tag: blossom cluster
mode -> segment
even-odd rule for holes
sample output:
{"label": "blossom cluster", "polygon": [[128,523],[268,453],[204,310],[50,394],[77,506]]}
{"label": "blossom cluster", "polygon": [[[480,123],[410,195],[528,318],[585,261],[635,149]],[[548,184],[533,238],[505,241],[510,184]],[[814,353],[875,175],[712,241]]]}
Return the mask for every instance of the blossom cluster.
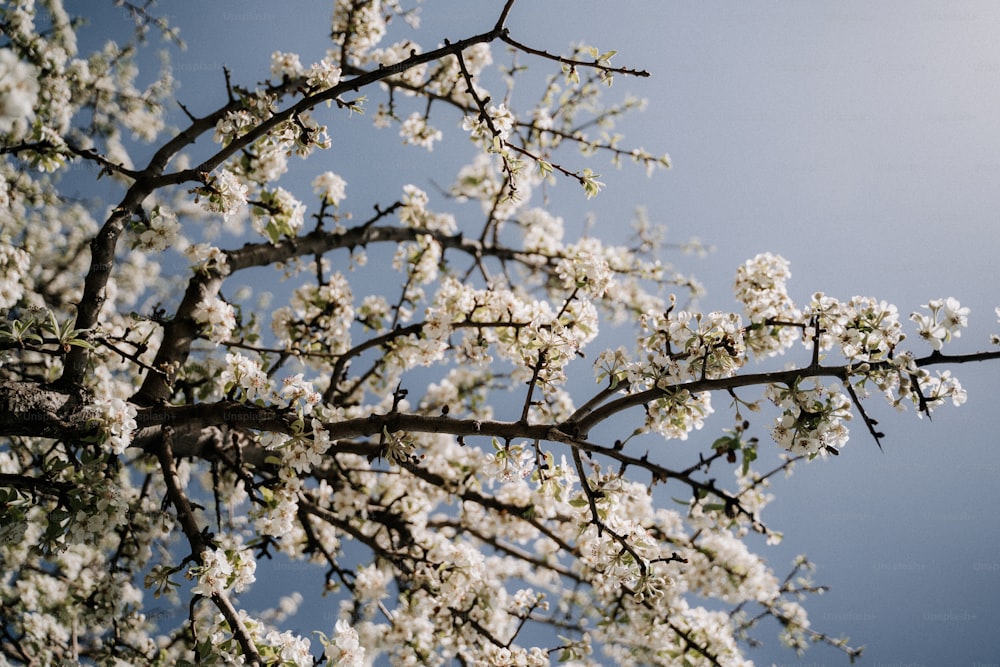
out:
{"label": "blossom cluster", "polygon": [[[816,317],[820,332],[820,349],[825,350],[837,345],[846,358],[858,361],[879,361],[890,358],[898,345],[904,337],[895,306],[873,298],[856,296],[849,301],[843,302],[821,293],[815,293],[804,317]],[[811,345],[814,332],[806,330],[804,334],[805,343]]]}
{"label": "blossom cluster", "polygon": [[258,399],[267,397],[271,384],[269,379],[257,362],[239,353],[230,353],[225,356],[226,365],[220,377],[224,390],[228,394],[234,390],[238,391],[238,400],[254,402]]}
{"label": "blossom cluster", "polygon": [[386,33],[387,28],[381,0],[365,0],[361,2],[353,2],[349,0],[336,0],[334,7],[331,32],[335,37],[340,36],[350,47],[349,52],[358,56],[365,54],[379,43]]}
{"label": "blossom cluster", "polygon": [[184,251],[185,254],[192,263],[192,269],[196,272],[200,273],[207,272],[216,272],[227,273],[227,260],[224,252],[219,248],[207,243],[198,243],[187,247]]}
{"label": "blossom cluster", "polygon": [[921,339],[926,341],[935,350],[940,350],[944,344],[954,338],[960,337],[962,329],[966,327],[968,323],[969,308],[961,306],[955,298],[950,298],[933,300],[921,307],[929,309],[930,314],[912,313],[910,317],[918,326],[918,333]]}
{"label": "blossom cluster", "polygon": [[201,563],[189,569],[189,574],[199,580],[193,589],[194,594],[210,597],[231,589],[236,592],[241,592],[256,580],[255,572],[257,563],[251,551],[234,543],[230,548],[218,547],[201,552]]}
{"label": "blossom cluster", "polygon": [[[456,57],[450,56],[441,60],[428,72],[426,88],[429,93],[449,97],[465,108],[473,108],[476,103],[468,87]],[[489,43],[477,43],[463,50],[462,55],[466,70],[472,79],[473,90],[483,99],[489,95],[480,86],[480,74],[494,62]]]}
{"label": "blossom cluster", "polygon": [[225,145],[230,143],[252,129],[257,125],[259,119],[247,109],[240,109],[229,112],[217,122],[215,128],[214,141],[221,144]]}
{"label": "blossom cluster", "polygon": [[9,308],[18,303],[24,293],[24,288],[22,281],[29,269],[30,257],[26,251],[11,244],[8,239],[0,237],[0,308]]}
{"label": "blossom cluster", "polygon": [[496,164],[497,156],[479,153],[473,161],[460,169],[456,181],[451,189],[451,194],[460,201],[472,200],[479,201],[484,213],[491,213],[501,218],[513,218],[518,212],[522,205],[530,199],[532,180],[528,178],[520,178],[515,191],[509,181],[500,177]]}
{"label": "blossom cluster", "polygon": [[315,177],[312,182],[312,186],[315,193],[322,202],[338,206],[346,198],[346,182],[342,177],[330,171],[326,171]]}
{"label": "blossom cluster", "polygon": [[734,289],[737,300],[743,304],[745,317],[757,325],[746,333],[746,345],[756,356],[773,356],[793,345],[798,334],[792,328],[775,323],[799,323],[802,318],[787,292],[786,282],[791,276],[788,262],[783,257],[764,252],[747,261],[738,269]]}
{"label": "blossom cluster", "polygon": [[136,421],[137,411],[136,407],[120,398],[112,398],[99,402],[97,406],[101,412],[101,422],[102,432],[101,443],[108,452],[115,455],[122,454],[131,443],[133,435],[138,427]]}
{"label": "blossom cluster", "polygon": [[332,274],[324,285],[305,284],[295,290],[290,301],[290,306],[277,309],[272,316],[272,329],[280,341],[289,346],[295,340],[304,349],[314,349],[336,354],[344,353],[351,347],[351,327],[355,317],[354,298],[350,283],[344,275],[338,272]]}
{"label": "blossom cluster", "polygon": [[324,90],[335,86],[341,81],[342,70],[333,58],[327,57],[312,65],[304,72],[309,88],[315,91]]}
{"label": "blossom cluster", "polygon": [[498,150],[504,141],[508,138],[515,123],[515,117],[504,103],[496,106],[490,106],[485,116],[479,117],[467,116],[463,121],[463,130],[469,132],[472,139],[483,142],[488,146]]}
{"label": "blossom cluster", "polygon": [[767,388],[771,399],[783,411],[771,431],[775,441],[781,446],[795,454],[805,454],[811,457],[834,453],[846,443],[849,434],[844,422],[851,419],[851,400],[832,385],[825,387],[816,383],[816,387],[806,388],[798,386],[791,388],[771,385]]}
{"label": "blossom cluster", "polygon": [[436,213],[428,209],[429,198],[426,192],[414,185],[408,184],[403,187],[402,206],[397,210],[397,215],[401,223],[408,227],[446,234],[454,234],[457,228],[454,216],[446,213]]}
{"label": "blossom cluster", "polygon": [[237,176],[227,169],[222,169],[219,173],[210,179],[204,188],[199,189],[199,194],[205,197],[203,205],[206,211],[222,213],[226,220],[238,213],[247,204],[248,189],[246,185],[241,182]]}
{"label": "blossom cluster", "polygon": [[358,632],[344,620],[340,618],[335,625],[335,635],[325,643],[324,656],[328,661],[328,666],[347,667],[363,667],[366,663],[365,659],[366,649],[360,644]]}
{"label": "blossom cluster", "polygon": [[133,223],[133,231],[136,236],[134,242],[134,247],[147,252],[161,252],[174,245],[177,241],[181,230],[181,226],[175,214],[167,208],[162,206],[156,206],[149,214],[148,222],[144,221]]}
{"label": "blossom cluster", "polygon": [[443,133],[439,130],[429,125],[427,116],[414,112],[407,117],[400,126],[400,135],[403,139],[404,143],[414,145],[425,148],[429,151],[433,150],[434,143],[443,138]]}
{"label": "blossom cluster", "polygon": [[[422,50],[420,45],[408,40],[403,40],[385,48],[373,49],[367,56],[368,61],[375,64],[390,68],[399,64],[414,55],[419,55]],[[427,74],[427,64],[420,64],[400,70],[392,77],[393,81],[398,82],[409,88],[417,88],[425,82]],[[404,94],[411,96],[415,94],[413,91],[404,89]],[[402,69],[396,66],[396,70]]]}
{"label": "blossom cluster", "polygon": [[454,328],[461,330],[460,340],[455,346],[459,358],[477,364],[491,363],[492,351],[523,369],[534,369],[543,386],[560,384],[563,380],[563,369],[598,332],[597,311],[590,300],[569,300],[558,313],[545,301],[524,299],[513,291],[497,289],[479,290],[451,278],[445,278],[441,283],[433,303],[426,311],[426,320],[422,330],[425,339],[446,341]]}
{"label": "blossom cluster", "polygon": [[647,368],[634,368],[630,370],[630,381],[635,382],[645,375],[644,385],[649,386],[654,383],[662,388],[696,379],[730,377],[746,362],[745,330],[738,314],[715,311],[707,314],[682,311],[668,313],[647,311],[640,320],[645,335],[640,338],[642,349],[646,351]]}
{"label": "blossom cluster", "polygon": [[566,290],[583,289],[585,293],[595,298],[601,298],[611,286],[614,278],[610,265],[604,255],[603,245],[594,239],[584,239],[577,243],[566,246],[562,250],[560,259],[556,267],[556,271]]}
{"label": "blossom cluster", "polygon": [[295,53],[276,51],[271,54],[271,60],[270,71],[272,76],[280,79],[286,77],[294,79],[302,76],[305,71],[302,65],[299,55]]}
{"label": "blossom cluster", "polygon": [[40,87],[38,81],[38,72],[36,68],[20,60],[12,49],[3,47],[0,51],[0,100],[0,132],[9,133],[24,134],[27,128],[27,123],[33,118]]}
{"label": "blossom cluster", "polygon": [[284,188],[278,187],[273,190],[263,190],[253,209],[253,224],[255,231],[264,236],[272,243],[276,243],[283,237],[294,238],[303,226],[306,207]]}
{"label": "blossom cluster", "polygon": [[301,481],[296,478],[292,478],[276,489],[266,489],[262,491],[266,502],[263,507],[255,510],[252,515],[254,519],[253,527],[259,534],[278,538],[293,532],[299,506],[297,496]]}
{"label": "blossom cluster", "polygon": [[531,472],[534,465],[534,454],[525,448],[523,444],[501,445],[499,440],[493,439],[494,454],[488,455],[488,461],[483,468],[483,474],[488,477],[497,479],[503,482],[510,482],[528,476]]}
{"label": "blossom cluster", "polygon": [[237,325],[235,310],[232,306],[217,295],[206,295],[197,305],[192,313],[193,320],[201,326],[202,333],[210,340],[216,343],[221,343],[229,339],[235,330]]}

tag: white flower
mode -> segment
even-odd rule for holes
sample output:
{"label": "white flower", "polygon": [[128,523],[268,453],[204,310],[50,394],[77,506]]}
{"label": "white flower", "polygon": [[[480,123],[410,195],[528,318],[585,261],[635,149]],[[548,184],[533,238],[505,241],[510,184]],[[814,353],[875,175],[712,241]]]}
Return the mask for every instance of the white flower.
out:
{"label": "white flower", "polygon": [[304,414],[311,414],[313,407],[321,401],[321,395],[314,390],[312,383],[304,380],[301,373],[294,376],[286,377],[282,383],[281,396],[291,405],[298,401],[302,401],[302,410]]}
{"label": "white flower", "polygon": [[333,660],[338,667],[362,667],[365,663],[365,649],[361,647],[357,631],[349,625],[346,620],[341,619],[336,622],[335,629],[335,635],[325,649],[324,656],[329,660]]}
{"label": "white flower", "polygon": [[936,376],[926,374],[919,379],[920,394],[923,398],[923,402],[918,406],[924,410],[929,411],[945,402],[949,398],[953,405],[957,407],[965,403],[967,399],[967,394],[958,379],[952,376],[950,371],[938,371]]}
{"label": "white flower", "polygon": [[251,550],[243,548],[237,541],[230,538],[221,540],[225,547],[204,550],[201,554],[201,564],[191,568],[190,575],[198,577],[198,583],[193,588],[193,593],[207,597],[231,589],[241,593],[247,586],[255,581],[256,562]]}
{"label": "white flower", "polygon": [[[386,67],[395,66],[410,58],[412,54],[422,53],[419,45],[406,39],[387,48],[373,50],[369,55],[368,60]],[[394,75],[392,80],[397,80],[415,88],[423,85],[427,69],[427,64],[419,64],[407,68]],[[414,96],[414,92],[404,89],[398,90],[405,95]]]}
{"label": "white flower", "polygon": [[176,243],[181,226],[174,214],[166,208],[157,205],[150,214],[148,224],[137,227],[139,234],[134,247],[151,252],[162,252]]}
{"label": "white flower", "polygon": [[[791,275],[788,262],[778,254],[762,253],[747,261],[738,269],[734,289],[736,298],[744,304],[744,313],[753,324],[765,324],[769,320],[788,322],[799,322],[801,314],[789,297],[785,284]],[[772,356],[793,345],[799,335],[793,326],[761,326],[748,329],[746,343],[748,348],[758,355]]]}
{"label": "white flower", "polygon": [[232,306],[215,295],[207,296],[198,303],[192,314],[193,319],[202,326],[202,333],[214,342],[219,343],[228,340],[236,326],[235,312]]}
{"label": "white flower", "polygon": [[438,214],[428,210],[426,206],[429,200],[427,193],[415,185],[407,184],[403,188],[402,206],[398,209],[397,214],[401,223],[408,227],[451,234],[455,233],[457,226],[454,216],[450,214]]}
{"label": "white flower", "polygon": [[404,143],[415,145],[426,148],[429,151],[433,150],[433,146],[434,142],[440,140],[443,136],[442,132],[430,126],[427,122],[426,117],[414,111],[402,124],[400,130],[400,136],[404,139]]}
{"label": "white flower", "polygon": [[237,213],[247,203],[248,189],[232,172],[223,169],[217,176],[213,177],[206,187],[201,189],[199,193],[208,197],[202,205],[208,211],[222,213],[225,220]]}
{"label": "white flower", "polygon": [[843,422],[851,419],[851,401],[833,385],[824,388],[818,382],[814,388],[781,388],[776,385],[770,385],[767,390],[772,401],[784,410],[782,416],[777,419],[771,433],[778,444],[795,454],[807,454],[811,458],[840,448],[848,441],[849,433]]}
{"label": "white flower", "polygon": [[341,68],[337,66],[333,59],[328,57],[312,65],[306,73],[308,86],[314,90],[323,90],[334,87],[340,82],[342,73]]}
{"label": "white flower", "polygon": [[329,171],[325,171],[312,180],[312,187],[316,195],[324,202],[337,206],[346,198],[346,181],[338,175]]}
{"label": "white flower", "polygon": [[192,269],[198,272],[209,271],[219,271],[225,273],[227,272],[227,262],[225,253],[219,248],[206,243],[201,243],[190,246],[184,250],[184,254],[192,261]]}
{"label": "white flower", "polygon": [[21,62],[13,50],[5,47],[0,52],[0,132],[11,132],[18,120],[25,123],[33,118],[39,91],[38,74],[37,68],[30,64]]}
{"label": "white flower", "polygon": [[962,307],[956,299],[949,297],[944,300],[942,308],[943,317],[943,321],[945,325],[952,333],[956,337],[960,337],[960,329],[967,327],[968,323],[968,315],[971,310],[967,307]]}
{"label": "white flower", "polygon": [[222,373],[220,379],[227,392],[237,387],[242,390],[240,399],[252,401],[265,395],[270,385],[270,381],[257,362],[250,359],[239,353],[226,355],[226,368]]}
{"label": "white flower", "polygon": [[210,597],[227,589],[229,580],[233,573],[233,568],[224,550],[220,549],[204,550],[201,555],[202,564],[191,569],[191,573],[198,576],[198,584],[192,588],[193,594]]}
{"label": "white flower", "polygon": [[271,57],[271,65],[270,67],[272,76],[279,79],[284,77],[295,78],[304,75],[304,69],[302,65],[298,54],[275,51]]}
{"label": "white flower", "polygon": [[533,208],[520,213],[518,221],[523,231],[524,246],[526,250],[537,252],[547,255],[555,255],[561,249],[564,232],[563,218],[553,216],[543,208]]}
{"label": "white flower", "polygon": [[290,533],[294,530],[299,505],[296,486],[294,484],[281,486],[273,490],[273,496],[271,500],[260,513],[254,515],[254,529],[261,534],[276,537],[280,537]]}
{"label": "white flower", "polygon": [[531,472],[534,466],[534,457],[533,453],[520,444],[504,446],[494,439],[493,444],[495,452],[487,456],[487,461],[483,469],[484,474],[505,483],[512,482],[527,477]]}
{"label": "white flower", "polygon": [[375,563],[370,565],[357,568],[356,572],[355,587],[355,593],[360,601],[375,601],[387,596],[387,587],[389,580],[386,574]]}
{"label": "white flower", "polygon": [[357,2],[336,2],[333,15],[332,32],[335,36],[345,36],[345,41],[355,53],[362,54],[375,46],[385,35],[387,28],[381,0],[362,0]]}
{"label": "white flower", "polygon": [[935,350],[940,350],[945,342],[949,337],[949,333],[942,323],[938,322],[933,315],[928,316],[918,313],[912,313],[909,318],[916,323],[918,327],[918,334],[924,340]]}
{"label": "white flower", "polygon": [[492,143],[494,137],[502,141],[507,139],[515,123],[515,117],[504,103],[497,106],[491,106],[488,110],[489,121],[484,119],[470,116],[464,117],[462,129],[469,132],[474,139],[485,139]]}
{"label": "white flower", "polygon": [[226,115],[217,122],[213,139],[216,143],[227,144],[234,139],[248,132],[256,124],[256,120],[250,112],[244,109],[226,112]]}
{"label": "white flower", "polygon": [[613,277],[609,264],[604,258],[602,246],[595,238],[585,238],[576,244],[565,247],[564,256],[557,265],[557,272],[567,291],[579,288],[594,297],[601,297],[612,283]]}
{"label": "white flower", "polygon": [[27,252],[10,244],[8,240],[0,237],[0,309],[5,309],[13,306],[22,298],[24,291],[23,280],[27,273],[30,265],[30,257]]}
{"label": "white flower", "polygon": [[289,192],[281,187],[272,190],[265,190],[260,193],[261,204],[254,207],[254,227],[257,232],[265,236],[273,243],[277,243],[282,236],[294,238],[303,225],[306,207]]}
{"label": "white flower", "polygon": [[106,438],[103,443],[105,450],[113,454],[122,454],[131,443],[133,433],[138,427],[136,420],[137,410],[134,406],[119,398],[113,398],[97,404],[103,413],[103,427]]}
{"label": "white flower", "polygon": [[238,593],[244,590],[255,581],[256,560],[253,556],[252,551],[248,549],[237,549],[233,554],[231,562],[232,562],[233,576],[230,583],[231,587]]}
{"label": "white flower", "polygon": [[501,104],[496,107],[490,106],[489,113],[495,129],[498,133],[501,139],[506,139],[515,123],[515,117],[505,104]]}
{"label": "white flower", "polygon": [[294,665],[298,667],[310,667],[314,664],[310,649],[310,639],[299,637],[290,631],[280,632],[272,629],[264,638],[265,643],[277,649],[281,665]]}
{"label": "white flower", "polygon": [[[806,314],[818,317],[821,329],[820,348],[827,349],[836,344],[840,346],[845,356],[852,359],[867,361],[880,360],[890,355],[903,337],[896,306],[868,297],[855,296],[848,302],[840,302],[821,293],[816,293]],[[805,340],[811,345],[813,335],[809,334]]]}
{"label": "white flower", "polygon": [[917,324],[920,337],[929,343],[934,350],[940,350],[945,342],[949,342],[953,337],[957,338],[961,336],[961,329],[967,327],[969,308],[961,306],[956,299],[949,297],[945,299],[932,300],[922,306],[930,310],[930,314],[912,313],[909,318]]}
{"label": "white flower", "polygon": [[691,430],[700,430],[704,425],[704,419],[714,411],[711,405],[711,394],[707,392],[693,394],[684,389],[652,402],[647,413],[644,429],[659,432],[665,439],[675,439],[686,440]]}

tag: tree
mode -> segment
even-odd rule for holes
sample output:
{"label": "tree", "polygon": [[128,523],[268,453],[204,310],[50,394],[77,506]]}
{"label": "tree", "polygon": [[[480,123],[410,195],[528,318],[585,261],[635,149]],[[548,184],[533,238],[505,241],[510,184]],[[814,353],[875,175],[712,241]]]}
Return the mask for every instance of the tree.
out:
{"label": "tree", "polygon": [[[610,245],[588,234],[571,237],[548,201],[550,182],[576,183],[588,198],[602,190],[592,155],[656,170],[670,161],[626,146],[613,132],[616,118],[640,104],[629,98],[602,107],[598,98],[615,78],[645,76],[642,70],[620,66],[615,52],[582,47],[558,57],[549,45],[524,44],[505,27],[515,2],[508,0],[475,36],[430,48],[406,39],[389,43],[416,14],[395,2],[336,2],[327,57],[305,66],[296,53],[276,53],[259,83],[224,76],[218,105],[185,99],[175,115],[170,70],[142,89],[132,60],[149,30],[180,38],[146,6],[120,3],[136,25],[136,42],[82,57],[75,47],[76,22],[55,2],[12,4],[2,10],[0,129],[5,157],[0,305],[8,313],[0,330],[3,527],[3,654],[9,662],[246,663],[357,664],[382,654],[399,663],[449,661],[492,664],[587,663],[594,648],[622,664],[740,664],[743,644],[763,618],[777,618],[784,639],[796,650],[817,639],[840,646],[852,659],[859,651],[810,628],[799,597],[815,590],[802,560],[781,578],[751,549],[757,536],[780,538],[761,518],[770,479],[800,461],[839,453],[852,415],[876,444],[883,437],[866,407],[872,393],[924,414],[966,395],[945,366],[999,357],[1000,352],[942,353],[967,324],[968,311],[952,298],[931,300],[910,318],[919,339],[912,347],[895,307],[872,297],[840,302],[822,294],[799,306],[787,294],[788,263],[774,254],[754,257],[736,271],[740,313],[696,313],[697,284],[659,262],[667,244],[640,212],[630,245]],[[368,119],[397,129],[414,161],[458,124],[476,149],[451,186],[430,194],[416,185],[353,202],[351,175],[316,167],[330,142],[325,125],[358,127]],[[316,582],[341,599],[338,620],[317,626],[313,641],[281,629],[294,596],[262,614],[247,615],[239,595],[266,576],[271,558],[313,564]],[[265,266],[288,275],[282,306],[271,310],[240,291]],[[663,444],[690,437],[714,410],[732,422],[685,461]],[[628,324],[634,344],[604,350],[598,324]],[[148,614],[150,596],[161,596],[188,614],[173,626]],[[75,184],[95,175],[111,181],[103,201],[74,197]],[[788,453],[776,467],[763,468],[762,428]],[[223,229],[238,234],[236,242],[213,242]],[[764,360],[766,370],[745,370],[750,360]]]}

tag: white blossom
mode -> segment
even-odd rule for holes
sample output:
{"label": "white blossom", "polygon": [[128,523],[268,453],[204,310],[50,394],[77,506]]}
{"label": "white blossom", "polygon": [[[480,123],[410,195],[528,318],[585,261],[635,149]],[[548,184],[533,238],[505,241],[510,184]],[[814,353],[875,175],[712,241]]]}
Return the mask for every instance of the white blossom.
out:
{"label": "white blossom", "polygon": [[400,131],[400,136],[404,139],[404,143],[419,146],[431,151],[435,142],[440,140],[443,136],[442,132],[430,126],[427,122],[426,117],[418,113],[414,112],[408,116],[406,120],[401,124]]}
{"label": "white blossom", "polygon": [[343,201],[346,196],[346,183],[342,177],[330,171],[326,171],[314,178],[312,182],[312,187],[315,193],[322,201],[338,206]]}
{"label": "white blossom", "polygon": [[7,239],[0,237],[0,308],[9,308],[13,306],[20,300],[24,293],[24,286],[22,282],[28,271],[30,264],[30,256],[26,251],[11,244]]}
{"label": "white blossom", "polygon": [[358,632],[342,619],[336,622],[334,638],[326,645],[324,655],[328,660],[335,661],[335,665],[346,667],[364,667],[366,649],[360,645]]}
{"label": "white blossom", "polygon": [[239,353],[226,354],[226,367],[219,378],[228,392],[239,387],[240,391],[240,400],[251,401],[267,396],[271,382],[258,363]]}
{"label": "white blossom", "polygon": [[950,297],[945,299],[932,300],[921,307],[930,309],[930,314],[912,313],[909,318],[917,324],[919,337],[927,342],[935,350],[941,350],[944,343],[961,336],[961,330],[967,326],[969,309],[961,306],[956,299]]}
{"label": "white blossom", "polygon": [[211,178],[202,193],[205,197],[203,207],[210,212],[220,212],[226,220],[233,216],[247,204],[248,188],[230,171],[223,169],[215,176]]}
{"label": "white blossom", "polygon": [[0,132],[9,133],[19,124],[26,127],[26,122],[33,119],[40,87],[38,80],[39,72],[35,66],[20,61],[13,49],[0,47]]}
{"label": "white blossom", "polygon": [[138,235],[135,246],[142,250],[152,252],[161,252],[176,244],[181,230],[181,226],[174,213],[165,207],[157,206],[150,214],[148,223],[136,225]]}
{"label": "white blossom", "polygon": [[263,190],[260,197],[260,201],[253,209],[253,224],[255,231],[269,239],[271,243],[276,243],[283,237],[294,238],[304,224],[306,207],[289,192],[280,186],[272,190]]}
{"label": "white blossom", "polygon": [[278,51],[274,51],[271,57],[271,75],[276,78],[280,79],[284,77],[295,78],[302,76],[305,72],[298,54]]}
{"label": "white blossom", "polygon": [[234,308],[216,295],[208,295],[197,304],[192,314],[193,319],[201,325],[203,334],[210,340],[216,343],[220,343],[229,339],[237,325]]}
{"label": "white blossom", "polygon": [[313,91],[324,90],[335,86],[341,81],[342,70],[334,60],[328,57],[312,65],[306,71],[307,83]]}
{"label": "white blossom", "polygon": [[106,450],[115,455],[122,454],[131,443],[133,435],[138,428],[136,420],[137,412],[136,407],[120,398],[111,398],[97,404],[102,413],[102,427],[104,432],[103,445]]}

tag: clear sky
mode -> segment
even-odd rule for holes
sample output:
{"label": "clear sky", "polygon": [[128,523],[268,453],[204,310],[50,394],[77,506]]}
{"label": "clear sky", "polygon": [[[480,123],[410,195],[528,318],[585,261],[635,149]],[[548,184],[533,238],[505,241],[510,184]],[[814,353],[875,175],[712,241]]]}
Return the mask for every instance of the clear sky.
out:
{"label": "clear sky", "polygon": [[[508,24],[518,40],[557,52],[580,40],[619,53],[614,62],[650,70],[650,79],[617,79],[611,93],[627,91],[649,99],[649,110],[622,123],[629,141],[672,156],[675,168],[648,179],[637,169],[615,173],[599,159],[595,166],[608,188],[590,203],[569,183],[557,187],[558,214],[576,222],[594,210],[597,233],[613,236],[637,205],[647,206],[652,220],[667,223],[675,241],[697,236],[717,249],[706,259],[666,257],[699,277],[709,290],[701,305],[706,310],[735,308],[729,289],[737,264],[761,251],[780,253],[792,263],[792,297],[803,303],[816,290],[842,298],[863,293],[895,302],[904,316],[929,299],[952,295],[972,308],[969,330],[952,346],[953,352],[986,349],[989,333],[1000,329],[992,309],[1000,303],[1000,227],[1000,5],[988,2],[693,3],[658,0],[519,0]],[[806,553],[819,565],[815,581],[832,586],[828,594],[808,601],[814,628],[866,645],[863,666],[1000,664],[1000,463],[999,373],[995,365],[954,369],[970,392],[966,406],[941,408],[930,423],[911,412],[896,417],[886,403],[873,399],[870,409],[887,435],[882,453],[853,421],[854,436],[840,457],[799,467],[793,478],[778,481],[765,520],[786,535],[784,544],[762,550],[780,576],[796,553]],[[183,83],[177,96],[196,113],[212,110],[223,98],[221,65],[232,67],[235,81],[250,85],[265,76],[272,50],[299,51],[305,64],[323,55],[331,2],[301,1],[174,0],[160,5],[188,42],[188,52],[174,54],[174,75]],[[394,130],[357,132],[339,119],[331,124],[330,168],[349,178],[348,195],[360,202],[387,201],[408,181],[431,191],[428,173],[447,184],[467,154],[449,152],[449,141],[466,149],[458,127],[440,125],[447,137],[432,154],[400,147]],[[498,0],[426,1],[423,45],[464,37],[491,27],[502,3]],[[818,645],[802,658],[780,648],[770,627],[763,647],[749,654],[759,664],[846,665],[843,655]],[[128,27],[117,13],[103,7],[87,37],[99,43]],[[729,418],[723,416],[685,446],[708,446]],[[283,584],[261,580],[257,592]],[[323,614],[322,607],[311,607],[303,615]],[[75,0],[70,10],[94,5]]]}

